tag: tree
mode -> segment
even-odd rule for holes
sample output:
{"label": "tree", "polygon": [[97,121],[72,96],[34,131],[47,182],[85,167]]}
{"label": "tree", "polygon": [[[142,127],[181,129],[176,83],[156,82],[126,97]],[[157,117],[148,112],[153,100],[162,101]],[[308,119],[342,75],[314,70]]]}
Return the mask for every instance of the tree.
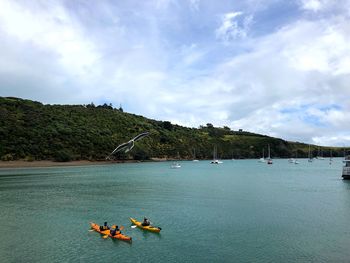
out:
{"label": "tree", "polygon": [[173,128],[173,124],[172,126],[171,122],[167,121],[163,121],[165,122],[162,122],[162,126],[163,128],[169,130],[170,132]]}

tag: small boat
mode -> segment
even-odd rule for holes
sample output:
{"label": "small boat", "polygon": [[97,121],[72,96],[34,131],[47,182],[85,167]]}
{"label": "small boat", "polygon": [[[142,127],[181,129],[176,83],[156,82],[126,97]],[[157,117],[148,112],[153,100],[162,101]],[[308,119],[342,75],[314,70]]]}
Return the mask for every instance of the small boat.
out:
{"label": "small boat", "polygon": [[193,151],[194,149],[193,154],[193,160],[191,161],[195,162],[198,162],[200,160],[196,159],[196,152],[194,147]]}
{"label": "small boat", "polygon": [[124,241],[131,242],[132,240],[132,238],[126,235],[120,233],[113,236],[110,234],[110,230],[100,230],[100,226],[99,225],[92,222],[90,222],[91,228],[92,229],[97,232],[103,235],[107,235],[112,238]]}
{"label": "small boat", "polygon": [[261,158],[260,158],[258,162],[265,163],[266,161],[264,155],[264,150],[263,148],[263,153]]}
{"label": "small boat", "polygon": [[297,152],[296,150],[296,155],[294,160],[293,163],[295,164],[299,164],[299,162],[297,158]]}
{"label": "small boat", "polygon": [[131,223],[137,226],[137,227],[142,229],[145,230],[152,232],[158,233],[162,230],[161,229],[160,227],[150,226],[152,225],[147,226],[143,226],[142,223],[133,218],[130,218]]}
{"label": "small boat", "polygon": [[178,162],[174,162],[171,166],[172,169],[176,169],[181,168],[181,166]]}
{"label": "small boat", "polygon": [[311,156],[311,148],[309,144],[308,158],[308,162],[313,162],[313,158]]}
{"label": "small boat", "polygon": [[267,164],[273,164],[273,162],[270,156],[270,145],[268,145],[268,153]]}
{"label": "small boat", "polygon": [[344,160],[343,159],[344,164],[342,174],[342,178],[345,180],[349,180],[350,178],[350,156],[346,156]]}
{"label": "small boat", "polygon": [[321,153],[320,155],[320,150],[318,147],[318,155],[316,157],[317,160],[325,160],[323,156],[323,152],[321,149]]}
{"label": "small boat", "polygon": [[[175,160],[171,166],[172,169],[176,169],[181,168],[181,165],[176,161]],[[177,154],[177,158],[175,159],[180,160],[181,160],[179,153],[178,151]]]}
{"label": "small boat", "polygon": [[222,164],[223,162],[218,160],[217,157],[217,148],[215,145],[213,153],[213,160],[209,163],[214,164]]}

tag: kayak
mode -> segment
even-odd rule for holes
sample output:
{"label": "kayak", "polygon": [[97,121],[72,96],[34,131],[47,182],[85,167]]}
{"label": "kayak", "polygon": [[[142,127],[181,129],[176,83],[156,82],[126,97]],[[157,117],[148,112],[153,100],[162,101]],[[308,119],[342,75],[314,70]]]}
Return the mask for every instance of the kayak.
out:
{"label": "kayak", "polygon": [[92,222],[90,222],[91,228],[97,232],[98,232],[103,235],[107,235],[112,238],[121,240],[131,242],[132,240],[132,238],[126,235],[120,233],[113,236],[110,234],[110,230],[100,230],[100,226]]}
{"label": "kayak", "polygon": [[152,225],[148,226],[143,226],[142,223],[133,218],[130,218],[131,223],[142,229],[147,230],[153,232],[159,233],[161,230],[161,228],[160,227],[150,226]]}

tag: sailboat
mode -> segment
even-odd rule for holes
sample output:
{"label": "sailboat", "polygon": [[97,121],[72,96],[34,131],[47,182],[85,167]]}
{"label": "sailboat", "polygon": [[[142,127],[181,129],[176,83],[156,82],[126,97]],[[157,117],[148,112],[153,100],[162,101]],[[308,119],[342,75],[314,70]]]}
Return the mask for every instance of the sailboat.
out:
{"label": "sailboat", "polygon": [[[181,165],[176,161],[175,160],[171,166],[172,170],[173,169],[181,168]],[[180,156],[178,151],[177,155],[177,159],[180,159]]]}
{"label": "sailboat", "polygon": [[270,156],[270,146],[268,143],[268,153],[267,164],[273,164],[272,160]]}
{"label": "sailboat", "polygon": [[299,164],[299,161],[297,159],[297,150],[296,152],[296,157],[293,162],[295,164]]}
{"label": "sailboat", "polygon": [[200,160],[196,159],[196,152],[194,147],[193,152],[193,162],[197,162]]}
{"label": "sailboat", "polygon": [[321,149],[321,156],[320,154],[320,150],[318,147],[318,156],[315,158],[319,160],[324,160],[323,156],[323,152]]}
{"label": "sailboat", "polygon": [[330,150],[330,158],[329,163],[331,166],[332,162],[332,150]]}
{"label": "sailboat", "polygon": [[217,148],[215,145],[213,153],[213,161],[212,159],[211,164],[221,164],[222,162],[223,161],[219,161],[217,158]]}
{"label": "sailboat", "polygon": [[263,152],[262,156],[259,160],[259,162],[263,163],[267,162],[266,161],[264,157],[264,149],[263,147]]}
{"label": "sailboat", "polygon": [[308,158],[308,162],[313,162],[313,159],[311,157],[311,147],[309,144]]}
{"label": "sailboat", "polygon": [[342,178],[345,180],[349,180],[350,178],[350,156],[346,156],[345,151],[344,149],[344,161],[343,159],[344,164],[342,174]]}

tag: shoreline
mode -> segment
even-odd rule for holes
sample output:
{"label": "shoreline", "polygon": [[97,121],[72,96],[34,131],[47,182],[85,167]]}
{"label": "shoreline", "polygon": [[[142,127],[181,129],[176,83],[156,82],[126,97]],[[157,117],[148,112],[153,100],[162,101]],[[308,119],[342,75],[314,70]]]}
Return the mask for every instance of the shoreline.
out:
{"label": "shoreline", "polygon": [[76,166],[80,166],[99,165],[103,165],[116,163],[117,162],[97,161],[92,161],[84,160],[78,161],[62,162],[58,162],[46,160],[38,161],[29,161],[17,160],[15,161],[0,161],[0,169],[5,168],[34,168],[55,167]]}
{"label": "shoreline", "polygon": [[[76,161],[62,162],[58,162],[49,160],[31,161],[20,160],[10,161],[0,161],[0,170],[3,169],[30,168],[36,168],[59,167],[82,166],[103,165],[107,165],[131,163],[136,163],[159,162],[164,162],[169,161],[167,162],[178,161],[192,161],[185,159],[180,160],[163,158],[150,158],[152,159],[142,161],[136,160],[118,160],[108,161],[104,160],[96,161],[82,160]],[[276,159],[289,159],[287,158],[273,158]],[[246,160],[244,159],[234,159],[237,160]],[[332,159],[340,158],[341,157],[336,157]],[[301,159],[308,159],[306,158],[298,158]],[[226,160],[231,160],[230,158]],[[225,160],[227,159],[222,159]],[[206,160],[209,161],[211,160]]]}
{"label": "shoreline", "polygon": [[12,169],[21,168],[35,168],[58,167],[80,166],[101,165],[107,165],[127,163],[153,162],[169,161],[166,159],[158,158],[154,158],[150,160],[141,161],[133,160],[124,160],[104,161],[106,160],[97,161],[81,160],[77,161],[61,162],[52,161],[48,160],[32,161],[17,160],[13,161],[0,161],[0,169],[5,169],[14,168]]}

